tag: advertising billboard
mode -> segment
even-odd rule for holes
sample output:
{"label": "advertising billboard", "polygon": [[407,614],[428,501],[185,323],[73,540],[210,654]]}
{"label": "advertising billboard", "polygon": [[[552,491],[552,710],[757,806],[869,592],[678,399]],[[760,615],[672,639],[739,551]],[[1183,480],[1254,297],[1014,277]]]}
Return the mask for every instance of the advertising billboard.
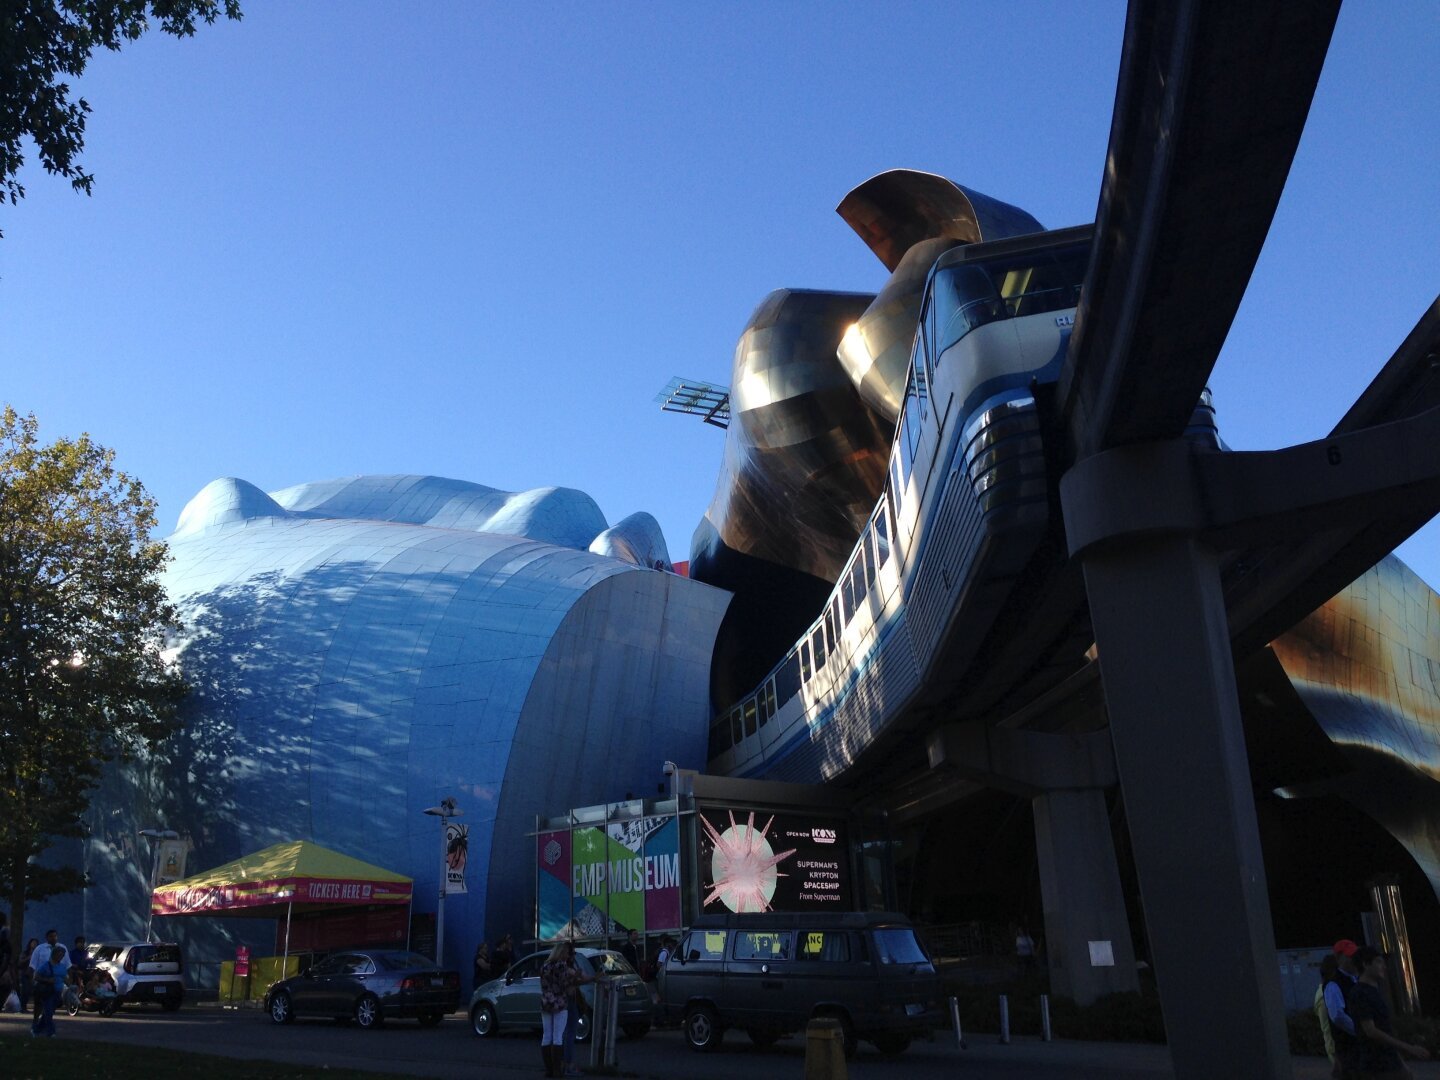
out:
{"label": "advertising billboard", "polygon": [[633,928],[643,934],[680,928],[680,866],[678,822],[674,815],[641,817],[622,822],[537,833],[537,931],[543,941],[568,935],[580,939],[620,935]]}
{"label": "advertising billboard", "polygon": [[706,912],[726,912],[846,910],[852,906],[848,848],[843,822],[832,817],[750,810],[720,810],[713,808],[700,811],[698,863],[701,909]]}

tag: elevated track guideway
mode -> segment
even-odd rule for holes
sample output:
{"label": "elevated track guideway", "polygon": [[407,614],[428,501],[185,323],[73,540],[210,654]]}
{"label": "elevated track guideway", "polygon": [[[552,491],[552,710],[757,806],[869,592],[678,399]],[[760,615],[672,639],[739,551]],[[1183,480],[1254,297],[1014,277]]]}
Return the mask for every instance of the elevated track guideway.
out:
{"label": "elevated track guideway", "polygon": [[[1067,697],[1094,696],[1097,651],[1103,702],[1093,726],[1109,723],[1177,1076],[1288,1077],[1290,1068],[1264,877],[1231,657],[1256,649],[1335,593],[1440,510],[1440,304],[1434,305],[1334,432],[1318,443],[1264,454],[1228,454],[1217,441],[1205,386],[1258,258],[1301,134],[1338,11],[1338,2],[1136,3],[1130,9],[1096,225],[950,248],[930,269],[883,492],[820,615],[761,683],[712,723],[709,770],[739,776],[877,784],[923,766],[927,733],[957,719],[1020,727]],[[1215,964],[1214,940],[1227,941],[1226,964]]]}

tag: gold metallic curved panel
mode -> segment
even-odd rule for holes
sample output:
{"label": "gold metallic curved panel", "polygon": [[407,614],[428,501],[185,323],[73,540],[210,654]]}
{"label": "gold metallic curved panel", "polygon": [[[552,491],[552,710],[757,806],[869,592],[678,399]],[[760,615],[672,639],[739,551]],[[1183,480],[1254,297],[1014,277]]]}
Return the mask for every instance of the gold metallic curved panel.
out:
{"label": "gold metallic curved panel", "polygon": [[897,169],[880,173],[853,189],[837,206],[837,211],[890,271],[896,270],[907,251],[920,241],[943,237],[965,244],[1043,231],[1043,226],[1024,210],[964,187],[938,174],[908,169]]}
{"label": "gold metallic curved panel", "polygon": [[838,358],[866,403],[891,425],[897,421],[904,393],[911,351],[927,276],[936,259],[959,241],[943,237],[920,241],[905,253],[882,290],[856,323],[847,329],[837,351]]}

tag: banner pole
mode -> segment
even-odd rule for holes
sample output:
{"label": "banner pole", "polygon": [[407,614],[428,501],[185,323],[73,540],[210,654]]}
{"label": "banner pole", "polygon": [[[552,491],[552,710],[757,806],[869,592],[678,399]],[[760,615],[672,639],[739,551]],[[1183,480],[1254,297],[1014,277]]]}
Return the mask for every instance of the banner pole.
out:
{"label": "banner pole", "polygon": [[285,933],[284,954],[282,962],[281,977],[283,978],[288,977],[288,953],[290,941],[291,917],[293,910],[293,899],[287,901],[287,913]]}

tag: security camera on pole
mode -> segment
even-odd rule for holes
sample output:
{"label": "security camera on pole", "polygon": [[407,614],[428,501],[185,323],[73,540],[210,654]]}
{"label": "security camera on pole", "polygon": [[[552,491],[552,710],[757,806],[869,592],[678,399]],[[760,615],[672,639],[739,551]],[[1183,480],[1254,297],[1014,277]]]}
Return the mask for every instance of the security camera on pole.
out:
{"label": "security camera on pole", "polygon": [[[444,922],[444,903],[451,871],[451,844],[449,823],[451,818],[462,816],[464,811],[457,808],[454,798],[446,797],[436,806],[425,809],[424,814],[441,818],[442,854],[436,923],[436,963],[443,966]],[[459,869],[463,875],[464,855],[462,851],[459,863]],[[462,885],[458,891],[463,891],[463,876]]]}

